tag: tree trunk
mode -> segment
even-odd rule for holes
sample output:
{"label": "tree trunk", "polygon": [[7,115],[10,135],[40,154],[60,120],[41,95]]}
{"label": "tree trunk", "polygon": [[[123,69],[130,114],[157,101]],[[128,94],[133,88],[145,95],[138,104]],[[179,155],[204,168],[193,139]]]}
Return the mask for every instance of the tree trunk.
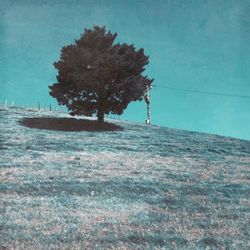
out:
{"label": "tree trunk", "polygon": [[99,124],[103,124],[104,122],[104,111],[102,110],[98,110],[97,116],[98,118],[98,122]]}

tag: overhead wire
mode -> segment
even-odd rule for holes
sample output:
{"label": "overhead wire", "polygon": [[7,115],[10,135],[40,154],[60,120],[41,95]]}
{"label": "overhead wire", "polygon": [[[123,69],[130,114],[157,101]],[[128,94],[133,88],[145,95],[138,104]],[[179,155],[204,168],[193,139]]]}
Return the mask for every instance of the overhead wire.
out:
{"label": "overhead wire", "polygon": [[216,92],[205,91],[189,89],[174,87],[169,86],[165,85],[164,86],[162,85],[152,85],[153,89],[154,87],[159,88],[163,88],[175,90],[180,91],[195,93],[209,95],[223,96],[228,97],[245,98],[250,98],[250,96],[248,95],[229,94],[228,93]]}

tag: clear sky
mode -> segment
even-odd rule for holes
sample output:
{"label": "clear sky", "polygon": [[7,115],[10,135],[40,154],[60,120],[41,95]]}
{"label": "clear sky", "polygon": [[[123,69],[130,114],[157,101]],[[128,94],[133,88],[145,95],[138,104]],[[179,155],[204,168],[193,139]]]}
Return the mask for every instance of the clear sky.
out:
{"label": "clear sky", "polygon": [[[224,93],[231,95],[250,95],[250,0],[203,0],[126,0],[102,0],[0,0],[0,102],[14,100],[17,105],[31,105],[39,99],[43,106],[51,101],[48,92],[48,86],[55,82],[56,72],[52,64],[59,59],[61,47],[71,43],[83,32],[84,28],[89,28],[94,25],[105,26],[110,30],[118,33],[117,42],[133,43],[138,49],[143,47],[146,54],[150,56],[150,62],[147,68],[146,74],[155,79],[154,83],[156,87],[151,90],[151,103],[152,123],[169,127],[219,134],[241,138],[250,139],[250,98],[212,95],[165,88],[168,87],[199,91]],[[130,103],[122,118],[131,121],[144,122],[146,115],[145,102]]]}

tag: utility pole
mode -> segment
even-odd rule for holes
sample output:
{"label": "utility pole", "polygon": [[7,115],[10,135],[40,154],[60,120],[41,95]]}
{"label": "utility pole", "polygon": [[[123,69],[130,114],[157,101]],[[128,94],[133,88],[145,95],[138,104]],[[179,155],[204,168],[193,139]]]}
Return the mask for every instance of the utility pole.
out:
{"label": "utility pole", "polygon": [[38,99],[38,110],[40,110],[40,101]]}
{"label": "utility pole", "polygon": [[149,86],[147,86],[146,95],[144,97],[145,103],[146,101],[147,109],[147,115],[146,124],[150,125],[150,121],[151,123],[150,118],[150,97],[149,90]]}

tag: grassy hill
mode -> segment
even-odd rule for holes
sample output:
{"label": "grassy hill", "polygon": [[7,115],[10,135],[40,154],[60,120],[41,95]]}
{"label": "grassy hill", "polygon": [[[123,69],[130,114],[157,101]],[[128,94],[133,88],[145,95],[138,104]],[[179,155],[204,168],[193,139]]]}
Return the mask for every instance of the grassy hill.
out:
{"label": "grassy hill", "polygon": [[31,111],[15,108],[11,109],[1,108],[0,113],[0,249],[209,249],[249,249],[250,187],[250,141],[185,131],[111,120],[122,129],[112,131],[73,131],[51,130],[23,126],[20,122],[23,118],[34,118],[49,119],[68,118],[67,114],[44,111]]}

